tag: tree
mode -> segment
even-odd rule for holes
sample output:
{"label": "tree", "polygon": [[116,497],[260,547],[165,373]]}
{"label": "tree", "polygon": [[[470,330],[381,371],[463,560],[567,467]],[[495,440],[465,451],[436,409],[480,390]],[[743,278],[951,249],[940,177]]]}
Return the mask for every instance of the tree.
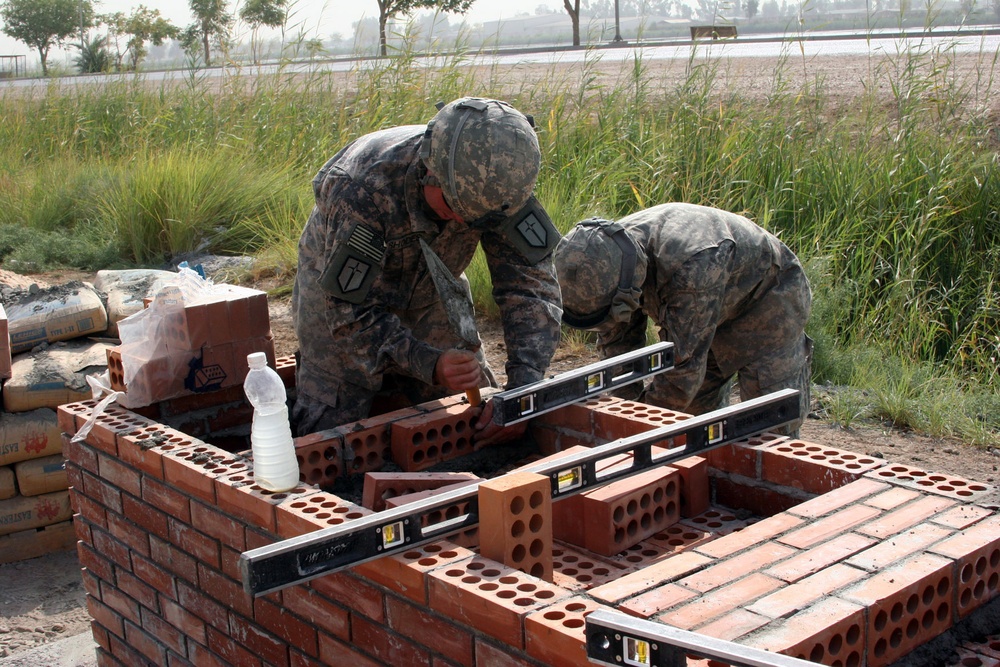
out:
{"label": "tree", "polygon": [[210,43],[214,42],[218,44],[224,43],[234,20],[233,16],[227,11],[226,0],[188,0],[190,8],[196,19],[181,35],[181,41],[189,49],[199,42],[203,50],[205,66],[211,65]]}
{"label": "tree", "polygon": [[73,61],[81,74],[97,74],[111,71],[113,64],[113,59],[107,47],[107,36],[101,36],[90,39],[86,39],[82,46],[78,46],[80,53]]}
{"label": "tree", "polygon": [[[109,40],[116,46],[115,65],[118,70],[126,69],[123,60],[128,57],[127,69],[136,70],[147,53],[147,42],[160,47],[168,38],[176,38],[179,34],[179,29],[161,16],[159,10],[151,10],[140,4],[128,17],[122,11],[100,16],[100,21],[109,27]],[[127,38],[124,50],[120,49],[119,40],[123,37]]]}
{"label": "tree", "polygon": [[251,27],[252,34],[251,39],[251,54],[253,61],[257,62],[256,51],[256,34],[260,27],[265,26],[272,28],[280,28],[284,29],[288,16],[287,0],[247,0],[239,12],[240,18]]}
{"label": "tree", "polygon": [[37,50],[40,58],[43,74],[47,75],[47,58],[51,48],[62,43],[82,29],[91,27],[94,16],[91,0],[6,0],[0,7],[0,19],[4,21],[3,33]]}
{"label": "tree", "polygon": [[580,17],[580,0],[563,0],[564,6],[571,19],[572,29],[572,42],[574,46],[580,46],[580,29],[579,25]]}
{"label": "tree", "polygon": [[387,45],[386,26],[389,20],[401,14],[408,14],[417,9],[434,9],[442,12],[463,14],[471,7],[473,0],[377,0],[379,8],[379,38],[380,52],[383,57],[387,55]]}
{"label": "tree", "polygon": [[759,6],[759,0],[746,0],[745,7],[745,13],[748,20],[752,20],[758,12]]}

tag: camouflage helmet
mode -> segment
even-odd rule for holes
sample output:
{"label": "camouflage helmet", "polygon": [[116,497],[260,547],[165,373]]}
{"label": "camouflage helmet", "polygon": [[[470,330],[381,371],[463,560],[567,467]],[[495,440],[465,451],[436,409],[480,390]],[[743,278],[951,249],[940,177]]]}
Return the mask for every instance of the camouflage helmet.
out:
{"label": "camouflage helmet", "polygon": [[427,168],[439,183],[448,206],[467,223],[473,224],[486,218],[500,220],[520,209],[531,196],[540,168],[540,151],[532,120],[504,101],[467,97],[440,107],[438,112],[428,124],[422,143],[420,155]]}
{"label": "camouflage helmet", "polygon": [[640,308],[641,287],[646,275],[647,259],[645,252],[619,223],[599,218],[590,218],[577,224],[563,237],[555,248],[553,258],[561,289],[564,310],[562,320],[567,325],[582,329],[591,329],[607,323],[624,323],[630,319],[634,311]]}

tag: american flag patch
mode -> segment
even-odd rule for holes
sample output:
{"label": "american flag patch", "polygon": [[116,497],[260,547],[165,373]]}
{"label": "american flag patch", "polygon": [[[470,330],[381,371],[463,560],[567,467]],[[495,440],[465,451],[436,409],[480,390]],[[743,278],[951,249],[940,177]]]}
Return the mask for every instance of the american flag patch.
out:
{"label": "american flag patch", "polygon": [[385,250],[385,242],[382,236],[363,224],[357,224],[351,234],[348,240],[348,246],[367,257],[371,258],[377,263],[381,263]]}

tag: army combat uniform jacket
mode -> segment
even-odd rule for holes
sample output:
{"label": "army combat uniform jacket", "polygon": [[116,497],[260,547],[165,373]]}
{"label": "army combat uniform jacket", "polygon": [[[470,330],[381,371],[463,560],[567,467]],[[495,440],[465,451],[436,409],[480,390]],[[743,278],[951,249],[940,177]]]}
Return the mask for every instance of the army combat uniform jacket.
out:
{"label": "army combat uniform jacket", "polygon": [[[456,276],[465,272],[481,242],[502,321],[508,358],[506,365],[508,387],[517,387],[541,379],[558,344],[561,300],[550,251],[559,238],[551,223],[537,224],[546,215],[534,198],[518,213],[483,230],[433,217],[425,205],[421,180],[426,172],[418,153],[425,126],[404,126],[368,134],[351,143],[325,164],[313,181],[316,204],[300,238],[298,271],[293,291],[292,312],[299,345],[295,417],[299,433],[311,432],[316,410],[326,410],[324,429],[366,417],[373,399],[393,375],[429,390],[426,399],[450,393],[442,387],[432,387],[434,367],[442,350],[461,346],[451,328],[418,243],[422,238]],[[523,210],[534,211],[524,219]]]}
{"label": "army combat uniform jacket", "polygon": [[644,210],[617,221],[645,252],[649,261],[642,291],[642,309],[634,313],[631,321],[600,337],[599,344],[603,358],[645,346],[648,316],[659,328],[659,337],[675,344],[675,369],[654,377],[642,400],[665,408],[699,414],[726,405],[729,380],[737,373],[742,400],[791,387],[803,391],[803,418],[807,411],[812,341],[803,333],[811,308],[811,291],[803,269],[793,252],[776,237],[744,217],[717,209],[675,202]]}

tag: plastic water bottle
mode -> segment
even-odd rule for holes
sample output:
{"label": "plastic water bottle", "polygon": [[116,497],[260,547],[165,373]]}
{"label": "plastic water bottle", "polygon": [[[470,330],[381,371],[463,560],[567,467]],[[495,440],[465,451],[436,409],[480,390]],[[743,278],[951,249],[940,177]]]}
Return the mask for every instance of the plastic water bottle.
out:
{"label": "plastic water bottle", "polygon": [[244,383],[244,392],[254,408],[251,436],[254,476],[255,483],[269,491],[275,492],[286,491],[295,487],[299,481],[299,473],[288,416],[285,387],[278,373],[268,366],[266,354],[262,352],[248,354],[249,371]]}

